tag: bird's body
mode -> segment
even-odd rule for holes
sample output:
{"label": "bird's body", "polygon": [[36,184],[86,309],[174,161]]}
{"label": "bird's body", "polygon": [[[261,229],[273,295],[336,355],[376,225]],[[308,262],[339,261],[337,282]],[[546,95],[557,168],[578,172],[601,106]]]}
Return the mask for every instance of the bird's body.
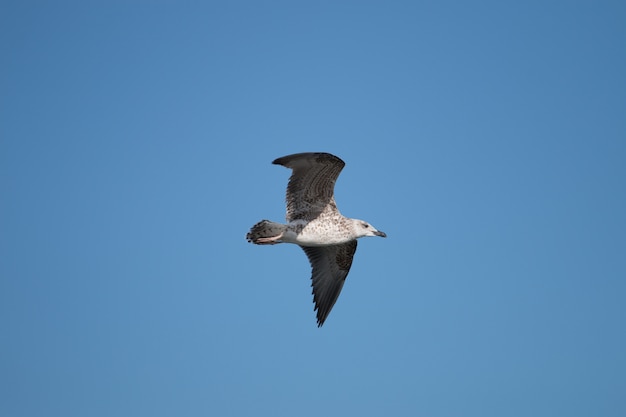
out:
{"label": "bird's body", "polygon": [[353,229],[350,222],[343,222],[340,224],[336,224],[325,222],[322,218],[309,221],[305,220],[294,220],[284,225],[266,220],[261,221],[251,229],[248,240],[253,243],[260,244],[292,243],[304,246],[325,246],[341,244],[349,241],[354,240]]}
{"label": "bird's body", "polygon": [[357,245],[357,238],[367,236],[387,236],[362,220],[348,218],[341,215],[334,200],[334,185],[345,163],[336,156],[326,153],[300,153],[276,159],[273,163],[293,169],[287,188],[287,207],[286,224],[263,220],[253,226],[247,236],[249,242],[262,245],[285,243],[293,243],[302,247],[312,266],[312,283],[315,306],[319,327],[323,324],[338,297],[350,268]]}

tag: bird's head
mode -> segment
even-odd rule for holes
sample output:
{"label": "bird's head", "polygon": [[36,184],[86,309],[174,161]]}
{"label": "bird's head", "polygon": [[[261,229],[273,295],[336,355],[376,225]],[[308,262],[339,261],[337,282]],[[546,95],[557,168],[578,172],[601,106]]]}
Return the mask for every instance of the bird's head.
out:
{"label": "bird's head", "polygon": [[387,237],[385,233],[381,231],[379,231],[367,222],[357,219],[353,219],[354,228],[358,237],[374,236]]}

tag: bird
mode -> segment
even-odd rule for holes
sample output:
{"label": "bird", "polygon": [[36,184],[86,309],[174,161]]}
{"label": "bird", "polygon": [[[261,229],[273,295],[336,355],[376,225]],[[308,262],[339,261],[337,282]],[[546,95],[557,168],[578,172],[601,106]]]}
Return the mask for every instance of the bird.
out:
{"label": "bird", "polygon": [[286,225],[268,220],[261,220],[252,227],[246,236],[248,242],[259,245],[272,245],[282,243],[292,243],[300,246],[308,258],[312,270],[311,283],[318,328],[323,325],[337,300],[351,267],[356,250],[358,238],[370,236],[387,237],[385,233],[376,229],[366,221],[345,217],[339,212],[334,197],[334,185],[346,163],[338,157],[329,153],[319,152],[308,152],[289,155],[275,159],[272,163],[283,166],[292,170],[286,190]]}

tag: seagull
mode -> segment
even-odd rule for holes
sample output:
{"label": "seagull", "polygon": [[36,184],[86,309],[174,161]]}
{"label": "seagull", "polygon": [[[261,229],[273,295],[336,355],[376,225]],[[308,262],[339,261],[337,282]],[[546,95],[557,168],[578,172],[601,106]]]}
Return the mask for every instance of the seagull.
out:
{"label": "seagull", "polygon": [[292,169],[286,192],[286,224],[263,220],[255,224],[246,235],[247,241],[259,245],[270,245],[282,243],[291,243],[299,245],[304,251],[312,267],[312,291],[318,327],[322,326],[338,298],[350,269],[357,246],[357,238],[368,236],[386,237],[385,233],[378,230],[365,221],[345,217],[339,213],[334,197],[334,185],[345,164],[340,158],[328,153],[315,153],[310,152],[289,155],[276,159],[271,163]]}

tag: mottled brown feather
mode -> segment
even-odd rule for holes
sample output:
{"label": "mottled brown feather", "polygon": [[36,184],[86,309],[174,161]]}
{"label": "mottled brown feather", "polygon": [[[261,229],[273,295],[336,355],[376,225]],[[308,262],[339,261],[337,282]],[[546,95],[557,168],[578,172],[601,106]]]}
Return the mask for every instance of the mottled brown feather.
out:
{"label": "mottled brown feather", "polygon": [[312,269],[312,286],[313,300],[315,304],[314,311],[317,311],[317,317],[318,327],[322,326],[338,298],[350,269],[352,264],[353,258],[357,248],[357,241],[353,240],[343,244],[330,246],[318,247],[307,247],[301,246],[309,259]]}
{"label": "mottled brown feather", "polygon": [[288,183],[286,195],[287,212],[286,217],[287,221],[300,220],[312,220],[324,213],[330,214],[338,212],[334,198],[334,185],[345,164],[340,158],[328,153],[300,153],[282,157],[274,160],[273,164],[281,165],[293,170]]}

